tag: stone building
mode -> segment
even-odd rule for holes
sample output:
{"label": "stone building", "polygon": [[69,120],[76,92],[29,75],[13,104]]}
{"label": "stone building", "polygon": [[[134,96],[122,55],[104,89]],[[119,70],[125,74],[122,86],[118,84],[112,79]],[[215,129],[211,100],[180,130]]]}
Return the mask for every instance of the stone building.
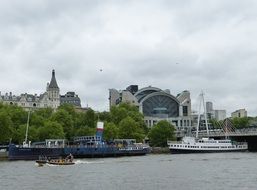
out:
{"label": "stone building", "polygon": [[237,110],[231,113],[231,117],[234,118],[238,117],[239,118],[243,117],[247,117],[247,113],[246,109],[240,109],[238,110]]}
{"label": "stone building", "polygon": [[68,92],[64,95],[61,95],[60,98],[60,102],[61,106],[63,104],[71,104],[75,106],[77,108],[81,108],[81,101],[78,95],[76,94],[74,93],[76,92]]}
{"label": "stone building", "polygon": [[55,72],[53,69],[50,83],[47,83],[46,93],[45,91],[44,93],[39,95],[35,94],[30,94],[26,93],[22,94],[19,96],[13,95],[12,92],[8,93],[5,93],[5,95],[2,95],[0,91],[0,102],[2,102],[6,104],[15,105],[22,107],[27,110],[34,108],[45,108],[49,107],[55,109],[59,107],[60,103],[60,90],[57,83],[55,76]]}

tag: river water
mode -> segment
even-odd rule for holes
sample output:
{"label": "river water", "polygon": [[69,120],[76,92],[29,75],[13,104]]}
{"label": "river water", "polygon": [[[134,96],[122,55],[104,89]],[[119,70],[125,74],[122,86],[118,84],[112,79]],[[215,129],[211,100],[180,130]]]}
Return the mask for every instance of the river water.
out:
{"label": "river water", "polygon": [[93,190],[128,190],[132,189],[139,190],[199,190],[257,190],[257,153],[213,153],[211,154],[200,154],[174,155],[170,154],[112,158],[90,159],[77,159],[75,165],[67,166],[54,166],[46,165],[42,167],[38,167],[33,161],[0,161],[0,190],[84,190],[88,189]]}

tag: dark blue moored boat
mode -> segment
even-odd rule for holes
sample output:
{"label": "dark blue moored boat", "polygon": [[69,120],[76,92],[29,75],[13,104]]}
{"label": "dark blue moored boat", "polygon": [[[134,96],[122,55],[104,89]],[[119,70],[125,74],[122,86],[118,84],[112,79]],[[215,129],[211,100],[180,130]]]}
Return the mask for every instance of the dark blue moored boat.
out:
{"label": "dark blue moored boat", "polygon": [[23,144],[23,146],[19,146],[12,144],[9,145],[9,154],[8,156],[9,160],[37,160],[40,156],[44,156],[52,158],[65,157],[71,153],[75,158],[88,158],[105,157],[128,156],[144,155],[150,152],[149,146],[140,143],[136,143],[134,139],[117,139],[110,143],[108,143],[102,140],[103,126],[103,122],[98,122],[97,127],[97,132],[95,136],[89,136],[75,137],[73,142],[68,142],[63,139],[48,139],[44,142],[33,143],[32,145]]}

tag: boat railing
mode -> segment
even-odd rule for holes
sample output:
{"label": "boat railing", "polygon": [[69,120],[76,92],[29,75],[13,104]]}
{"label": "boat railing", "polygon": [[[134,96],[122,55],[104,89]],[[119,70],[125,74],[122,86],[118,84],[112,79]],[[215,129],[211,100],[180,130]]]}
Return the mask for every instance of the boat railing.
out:
{"label": "boat railing", "polygon": [[127,146],[129,147],[124,147],[118,149],[120,150],[142,150],[146,147],[132,146]]}
{"label": "boat railing", "polygon": [[167,141],[168,146],[170,144],[182,144],[182,141]]}
{"label": "boat railing", "polygon": [[246,142],[240,142],[232,141],[232,145],[248,145],[248,143]]}

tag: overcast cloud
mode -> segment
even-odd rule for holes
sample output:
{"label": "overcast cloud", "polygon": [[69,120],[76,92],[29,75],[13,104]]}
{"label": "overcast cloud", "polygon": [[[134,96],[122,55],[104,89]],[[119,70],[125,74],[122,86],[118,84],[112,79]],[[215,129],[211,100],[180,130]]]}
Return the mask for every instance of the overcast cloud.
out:
{"label": "overcast cloud", "polygon": [[1,93],[10,92],[17,95],[25,92],[39,94],[45,92],[46,84],[51,79],[51,70],[55,68],[57,81],[63,95],[68,91],[74,91],[81,97],[83,107],[87,105],[96,110],[108,110],[108,88],[124,89],[131,84],[138,84],[140,88],[151,85],[163,89],[169,89],[174,96],[184,90],[190,90],[193,103],[193,109],[198,109],[196,100],[201,90],[205,91],[205,99],[214,102],[214,109],[226,109],[229,116],[232,111],[241,108],[246,108],[250,116],[257,116],[257,0],[251,0],[133,0],[114,1],[78,0],[1,0],[0,5],[0,59],[1,71],[0,89]]}

